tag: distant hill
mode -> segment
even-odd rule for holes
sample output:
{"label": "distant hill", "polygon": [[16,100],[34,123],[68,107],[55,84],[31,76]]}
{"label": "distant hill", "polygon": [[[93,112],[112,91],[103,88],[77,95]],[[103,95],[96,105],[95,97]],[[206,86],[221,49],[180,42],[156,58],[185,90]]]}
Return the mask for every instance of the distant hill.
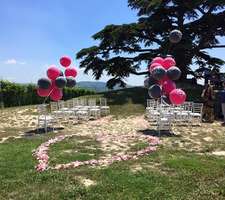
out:
{"label": "distant hill", "polygon": [[[79,81],[81,82],[77,82],[77,87],[87,89],[93,90],[97,92],[112,91],[110,90],[106,87],[106,83],[105,82],[97,81]],[[121,87],[117,86],[115,86],[113,90],[123,89]],[[127,88],[129,88],[132,86],[127,86]]]}

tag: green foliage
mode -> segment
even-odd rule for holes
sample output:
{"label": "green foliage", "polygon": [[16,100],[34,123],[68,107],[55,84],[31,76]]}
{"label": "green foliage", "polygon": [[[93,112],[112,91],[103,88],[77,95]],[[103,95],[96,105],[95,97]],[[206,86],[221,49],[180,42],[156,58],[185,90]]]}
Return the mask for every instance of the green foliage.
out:
{"label": "green foliage", "polygon": [[[178,66],[182,71],[182,80],[186,79],[188,73],[195,76],[197,75],[190,67],[193,63],[201,68],[209,68],[214,67],[218,68],[224,64],[223,60],[213,57],[208,54],[207,49],[225,47],[225,45],[219,45],[219,37],[225,36],[225,5],[224,0],[219,0],[215,1],[209,0],[182,1],[178,0],[128,0],[128,6],[138,12],[138,22],[129,24],[115,25],[109,25],[99,32],[93,35],[93,39],[99,41],[98,45],[83,49],[77,54],[77,58],[81,60],[81,67],[84,68],[86,73],[91,71],[96,79],[99,79],[104,72],[114,77],[107,82],[110,88],[117,84],[124,86],[124,79],[131,74],[140,75],[149,73],[147,72],[138,72],[144,61],[147,64],[151,59],[159,54],[171,54],[175,57]],[[183,37],[180,43],[173,45],[169,42],[169,33],[174,29],[179,29],[183,33]]]}
{"label": "green foliage", "polygon": [[[3,99],[4,106],[7,107],[15,106],[30,105],[43,103],[44,99],[38,96],[36,90],[36,86],[32,84],[22,84],[12,83],[8,81],[0,81],[1,86],[0,91],[1,95],[0,96],[0,103]],[[90,90],[75,88],[65,88],[63,92],[64,94],[63,99],[65,100],[80,96],[95,94],[95,92]],[[49,100],[48,98],[47,103]]]}

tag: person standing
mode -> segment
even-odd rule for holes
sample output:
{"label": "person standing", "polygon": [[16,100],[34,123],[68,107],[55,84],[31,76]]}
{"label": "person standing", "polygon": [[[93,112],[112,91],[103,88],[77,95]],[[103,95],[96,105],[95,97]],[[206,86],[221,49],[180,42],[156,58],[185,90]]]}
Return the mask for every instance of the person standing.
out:
{"label": "person standing", "polygon": [[223,115],[224,119],[222,125],[225,126],[225,80],[223,83],[223,89],[220,94],[220,98],[222,110]]}
{"label": "person standing", "polygon": [[207,122],[212,123],[214,120],[214,104],[215,96],[213,88],[213,87],[210,83],[208,84],[207,84],[201,95],[201,96],[203,99],[203,114],[202,116],[203,122]]}

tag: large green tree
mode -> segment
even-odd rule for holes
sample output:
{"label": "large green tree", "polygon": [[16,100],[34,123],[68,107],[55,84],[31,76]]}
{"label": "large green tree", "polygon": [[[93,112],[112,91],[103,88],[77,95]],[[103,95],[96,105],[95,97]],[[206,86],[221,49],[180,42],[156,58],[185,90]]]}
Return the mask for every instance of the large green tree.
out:
{"label": "large green tree", "polygon": [[[108,87],[113,87],[116,83],[125,86],[124,79],[131,74],[142,75],[149,73],[146,71],[140,72],[140,68],[144,62],[148,63],[151,59],[159,54],[165,54],[169,53],[173,55],[177,61],[177,65],[182,71],[182,75],[181,79],[186,79],[188,74],[196,75],[190,65],[196,65],[200,68],[207,67],[219,67],[223,65],[224,61],[218,58],[210,56],[207,50],[215,48],[224,48],[225,44],[220,44],[219,38],[225,36],[225,0],[128,0],[128,6],[138,12],[138,21],[130,24],[116,25],[109,25],[99,32],[93,35],[93,39],[99,41],[98,45],[80,50],[77,54],[77,58],[81,60],[80,68],[85,68],[86,73],[91,71],[96,79],[99,79],[104,72],[114,77],[108,81]],[[180,43],[172,45],[169,41],[169,33],[174,29],[178,29],[183,33],[183,37]]]}

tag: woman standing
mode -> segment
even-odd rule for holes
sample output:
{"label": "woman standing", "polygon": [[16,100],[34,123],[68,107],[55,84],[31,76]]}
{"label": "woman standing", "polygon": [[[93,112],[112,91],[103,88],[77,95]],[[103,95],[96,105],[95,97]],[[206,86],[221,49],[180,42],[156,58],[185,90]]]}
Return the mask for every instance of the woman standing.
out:
{"label": "woman standing", "polygon": [[202,97],[204,102],[203,107],[203,114],[202,118],[204,122],[208,122],[212,123],[214,120],[214,104],[215,96],[213,88],[211,84],[209,84],[211,83],[207,84],[205,89],[203,91],[201,97]]}

